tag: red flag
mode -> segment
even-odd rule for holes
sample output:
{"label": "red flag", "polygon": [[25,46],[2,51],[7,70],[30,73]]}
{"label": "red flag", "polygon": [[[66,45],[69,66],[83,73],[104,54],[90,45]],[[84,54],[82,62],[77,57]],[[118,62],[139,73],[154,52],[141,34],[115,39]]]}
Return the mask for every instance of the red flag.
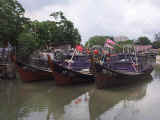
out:
{"label": "red flag", "polygon": [[77,45],[76,48],[77,51],[82,52],[83,51],[83,47],[81,45]]}
{"label": "red flag", "polygon": [[96,56],[99,52],[98,51],[98,50],[95,50],[93,51]]}

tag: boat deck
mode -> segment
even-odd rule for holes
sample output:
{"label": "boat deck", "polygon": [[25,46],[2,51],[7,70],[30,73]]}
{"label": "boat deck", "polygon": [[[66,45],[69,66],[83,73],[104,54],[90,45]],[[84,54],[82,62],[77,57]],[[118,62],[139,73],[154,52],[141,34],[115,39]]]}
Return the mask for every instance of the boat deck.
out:
{"label": "boat deck", "polygon": [[135,72],[131,72],[124,70],[115,70],[116,72],[121,73],[128,75],[139,75],[143,73]]}

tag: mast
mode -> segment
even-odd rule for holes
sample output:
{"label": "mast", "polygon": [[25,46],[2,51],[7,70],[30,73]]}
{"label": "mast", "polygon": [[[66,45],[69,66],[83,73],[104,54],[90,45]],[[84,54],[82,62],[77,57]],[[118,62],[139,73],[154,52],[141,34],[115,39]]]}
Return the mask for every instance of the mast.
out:
{"label": "mast", "polygon": [[138,68],[137,65],[138,67],[138,63],[137,52],[136,47],[134,47],[135,51],[135,53],[136,65],[137,70],[138,72]]}

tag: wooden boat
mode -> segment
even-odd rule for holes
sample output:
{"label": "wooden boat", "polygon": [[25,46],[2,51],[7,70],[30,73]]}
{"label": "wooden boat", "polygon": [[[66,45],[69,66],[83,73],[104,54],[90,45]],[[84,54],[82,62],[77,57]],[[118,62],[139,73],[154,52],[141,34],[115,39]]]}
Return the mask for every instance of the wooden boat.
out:
{"label": "wooden boat", "polygon": [[96,84],[97,88],[113,87],[114,86],[122,85],[134,82],[141,79],[144,79],[145,76],[150,75],[150,74],[153,70],[153,69],[152,65],[148,65],[146,64],[145,66],[140,63],[139,62],[139,66],[134,66],[132,62],[128,61],[116,61],[118,62],[110,63],[111,64],[105,63],[102,65],[98,63],[95,63],[96,73]]}
{"label": "wooden boat", "polygon": [[[48,60],[50,67],[51,71],[52,69],[52,74],[55,80],[57,85],[69,85],[79,83],[84,83],[93,82],[94,80],[94,75],[90,73],[89,68],[90,63],[89,62],[88,59],[85,58],[85,56],[76,56],[74,57],[74,63],[71,63],[70,68],[69,67],[68,69],[69,65],[61,63],[55,62],[57,61],[52,61],[49,55],[48,56]],[[77,58],[79,62],[83,62],[85,63],[81,63],[75,62],[76,60]],[[88,62],[86,62],[87,60]]]}
{"label": "wooden boat", "polygon": [[49,69],[35,66],[28,65],[21,62],[17,61],[15,56],[12,56],[12,59],[16,66],[16,67],[18,70],[21,80],[23,80],[25,82],[36,81],[40,80],[44,80],[53,79],[52,74],[52,73]]}

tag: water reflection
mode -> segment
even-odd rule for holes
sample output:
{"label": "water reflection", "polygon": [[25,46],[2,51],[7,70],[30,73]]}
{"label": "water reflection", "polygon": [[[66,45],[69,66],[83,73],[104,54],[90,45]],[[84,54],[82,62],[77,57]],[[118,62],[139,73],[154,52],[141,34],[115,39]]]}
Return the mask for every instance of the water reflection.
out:
{"label": "water reflection", "polygon": [[126,107],[127,101],[137,101],[143,98],[146,94],[147,90],[147,86],[150,81],[151,83],[152,77],[153,76],[148,76],[146,79],[133,85],[130,85],[126,87],[114,89],[106,90],[101,90],[95,89],[90,95],[90,102],[89,106],[90,108],[90,112],[91,120],[105,120],[107,119],[112,120],[111,117],[111,116],[115,116],[115,112],[110,112],[114,106],[118,106],[119,104],[123,106],[124,107]]}
{"label": "water reflection", "polygon": [[[54,116],[54,119],[57,120],[75,120],[74,118],[78,118],[76,120],[84,120],[81,118],[89,116],[89,113],[86,114],[87,110],[84,112],[86,108],[88,109],[87,105],[85,100],[88,99],[87,94],[86,92],[90,90],[94,86],[75,86],[70,88],[66,87],[58,87],[53,90],[56,92],[52,92],[52,93],[46,96],[50,97],[48,99],[48,111],[47,120],[51,120],[49,119]],[[70,118],[71,116],[72,118],[72,119]],[[86,115],[83,115],[84,114]]]}
{"label": "water reflection", "polygon": [[160,79],[160,64],[156,64],[155,66],[154,64],[154,70],[152,74],[152,75],[154,78],[155,79]]}
{"label": "water reflection", "polygon": [[0,81],[0,97],[1,97],[0,101],[1,105],[0,110],[0,118],[4,120],[39,120],[71,120],[70,117],[75,118],[82,120],[84,119],[89,120],[89,114],[88,103],[87,103],[89,98],[88,97],[87,91],[88,91],[94,87],[91,85],[76,86],[64,87],[56,87],[52,82],[38,83],[26,84],[16,80],[14,81]]}
{"label": "water reflection", "polygon": [[1,80],[0,83],[0,118],[2,120],[107,120],[136,120],[144,120],[148,119],[159,120],[160,116],[159,113],[160,107],[158,106],[160,103],[160,97],[159,93],[160,89],[160,67],[156,67],[154,71],[153,70],[152,76],[148,76],[145,80],[129,86],[113,89],[99,90],[95,88],[95,85],[85,85],[62,87],[56,87],[54,82],[50,81],[30,83],[24,83],[19,80],[15,80],[9,81]]}
{"label": "water reflection", "polygon": [[65,109],[64,120],[90,120],[89,108],[88,104],[89,105],[88,103],[90,98],[89,95],[88,91],[87,93],[86,93],[71,101],[71,103],[65,106]]}

